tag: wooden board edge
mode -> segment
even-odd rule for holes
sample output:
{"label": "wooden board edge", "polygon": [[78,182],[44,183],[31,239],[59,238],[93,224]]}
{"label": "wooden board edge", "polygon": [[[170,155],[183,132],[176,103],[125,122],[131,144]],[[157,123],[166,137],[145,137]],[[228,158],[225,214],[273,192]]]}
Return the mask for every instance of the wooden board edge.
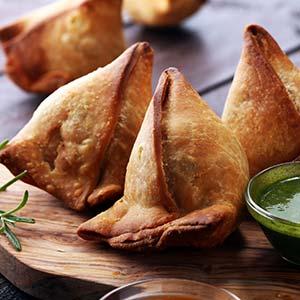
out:
{"label": "wooden board edge", "polygon": [[[23,263],[15,257],[12,257],[0,244],[0,272],[7,280],[24,292],[38,299],[52,300],[54,299],[58,300],[62,299],[75,300],[83,299],[88,300],[95,300],[111,290],[116,286],[107,285],[66,276],[62,276],[49,273],[32,268]],[[75,297],[70,298],[71,294]]]}

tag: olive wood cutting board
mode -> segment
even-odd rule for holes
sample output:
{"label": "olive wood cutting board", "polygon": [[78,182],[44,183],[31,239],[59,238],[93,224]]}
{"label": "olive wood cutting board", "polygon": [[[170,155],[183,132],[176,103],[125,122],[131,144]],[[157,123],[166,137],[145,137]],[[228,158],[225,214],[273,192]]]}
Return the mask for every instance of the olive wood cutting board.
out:
{"label": "olive wood cutting board", "polygon": [[[22,252],[16,252],[10,245],[4,237],[0,236],[0,272],[19,288],[29,294],[41,299],[96,299],[114,287],[138,280],[151,277],[172,277],[189,278],[221,286],[235,293],[244,300],[300,300],[300,268],[295,267],[283,261],[272,248],[255,222],[249,219],[242,224],[239,230],[232,235],[222,246],[212,250],[172,249],[159,253],[128,253],[114,250],[104,246],[82,240],[76,235],[77,226],[91,216],[78,214],[68,209],[58,200],[38,189],[18,181],[6,191],[0,194],[0,209],[8,209],[14,207],[20,200],[26,188],[31,195],[28,204],[20,213],[20,215],[36,218],[36,224],[32,225],[28,224],[18,225],[15,231],[21,241],[23,248]],[[4,167],[0,165],[0,184],[13,177]]]}

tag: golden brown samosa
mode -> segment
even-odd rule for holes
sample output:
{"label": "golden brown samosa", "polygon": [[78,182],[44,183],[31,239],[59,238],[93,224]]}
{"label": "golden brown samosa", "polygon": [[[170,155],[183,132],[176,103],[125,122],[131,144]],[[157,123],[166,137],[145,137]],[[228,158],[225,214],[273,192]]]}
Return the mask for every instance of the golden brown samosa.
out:
{"label": "golden brown samosa", "polygon": [[59,87],[73,80],[109,63],[124,51],[125,47],[122,28],[121,11],[121,0],[62,0],[35,11],[12,24],[0,29],[0,40],[7,57],[6,72],[14,82],[26,91],[42,93],[50,93]]}
{"label": "golden brown samosa", "polygon": [[150,26],[172,26],[176,25],[182,21],[196,12],[206,1],[206,0],[143,0],[124,0],[124,8],[129,14],[135,22],[145,25]]}
{"label": "golden brown samosa", "polygon": [[244,45],[241,57],[226,103],[222,119],[237,136],[245,150],[249,161],[250,174],[254,175],[258,172],[272,165],[292,160],[300,153],[300,72],[283,52],[268,32],[258,25],[251,25],[246,28],[244,36]]}
{"label": "golden brown samosa", "polygon": [[201,98],[178,70],[172,68],[165,71],[161,77],[157,89],[148,109],[144,120],[131,154],[126,175],[124,196],[109,209],[80,226],[78,234],[85,239],[98,240],[109,244],[113,247],[130,250],[161,249],[173,246],[211,247],[219,244],[237,227],[239,218],[244,206],[243,193],[248,180],[248,163],[245,154],[236,137],[223,125],[221,121]]}
{"label": "golden brown samosa", "polygon": [[63,200],[72,208],[76,210],[81,210],[98,205],[105,201],[110,201],[120,197],[123,191],[126,167],[133,144],[143,119],[146,109],[151,98],[151,86],[153,51],[147,43],[138,43],[131,47],[112,63],[72,82],[59,89],[47,98],[38,108],[29,122],[6,147],[0,154],[0,162],[7,166],[14,175],[24,170],[28,171],[25,181],[42,189]]}

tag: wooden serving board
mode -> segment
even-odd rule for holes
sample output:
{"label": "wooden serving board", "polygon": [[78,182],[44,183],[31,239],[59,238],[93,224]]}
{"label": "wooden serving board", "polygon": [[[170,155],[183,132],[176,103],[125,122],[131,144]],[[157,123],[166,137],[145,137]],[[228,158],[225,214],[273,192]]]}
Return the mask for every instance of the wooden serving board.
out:
{"label": "wooden serving board", "polygon": [[[145,278],[154,277],[174,277],[189,278],[221,286],[235,293],[244,300],[295,300],[300,299],[300,269],[290,265],[282,260],[273,250],[256,224],[250,220],[244,222],[238,231],[229,238],[224,245],[213,250],[174,249],[159,253],[136,254],[116,251],[109,248],[81,240],[76,234],[76,227],[90,216],[79,215],[63,206],[61,202],[37,188],[18,182],[7,191],[0,194],[0,207],[6,209],[14,207],[20,200],[25,189],[29,190],[30,200],[20,215],[36,218],[36,225],[20,225],[15,230],[23,245],[23,251],[19,253],[12,248],[4,237],[0,237],[0,272],[14,284],[22,290],[40,299],[97,299],[105,293],[114,287]],[[0,184],[13,177],[4,167],[0,165]]]}

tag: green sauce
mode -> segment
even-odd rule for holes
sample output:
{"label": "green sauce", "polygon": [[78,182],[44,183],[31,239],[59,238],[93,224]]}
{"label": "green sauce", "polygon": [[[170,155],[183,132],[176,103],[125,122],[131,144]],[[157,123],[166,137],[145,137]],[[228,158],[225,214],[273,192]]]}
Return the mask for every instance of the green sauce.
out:
{"label": "green sauce", "polygon": [[274,166],[258,174],[251,179],[248,185],[246,193],[246,198],[248,210],[254,218],[260,225],[269,241],[284,259],[300,266],[300,162],[292,162]]}
{"label": "green sauce", "polygon": [[268,187],[265,192],[262,196],[257,202],[260,206],[273,215],[277,217],[291,221],[296,223],[300,223],[300,177],[295,177],[287,179],[275,183]]}

